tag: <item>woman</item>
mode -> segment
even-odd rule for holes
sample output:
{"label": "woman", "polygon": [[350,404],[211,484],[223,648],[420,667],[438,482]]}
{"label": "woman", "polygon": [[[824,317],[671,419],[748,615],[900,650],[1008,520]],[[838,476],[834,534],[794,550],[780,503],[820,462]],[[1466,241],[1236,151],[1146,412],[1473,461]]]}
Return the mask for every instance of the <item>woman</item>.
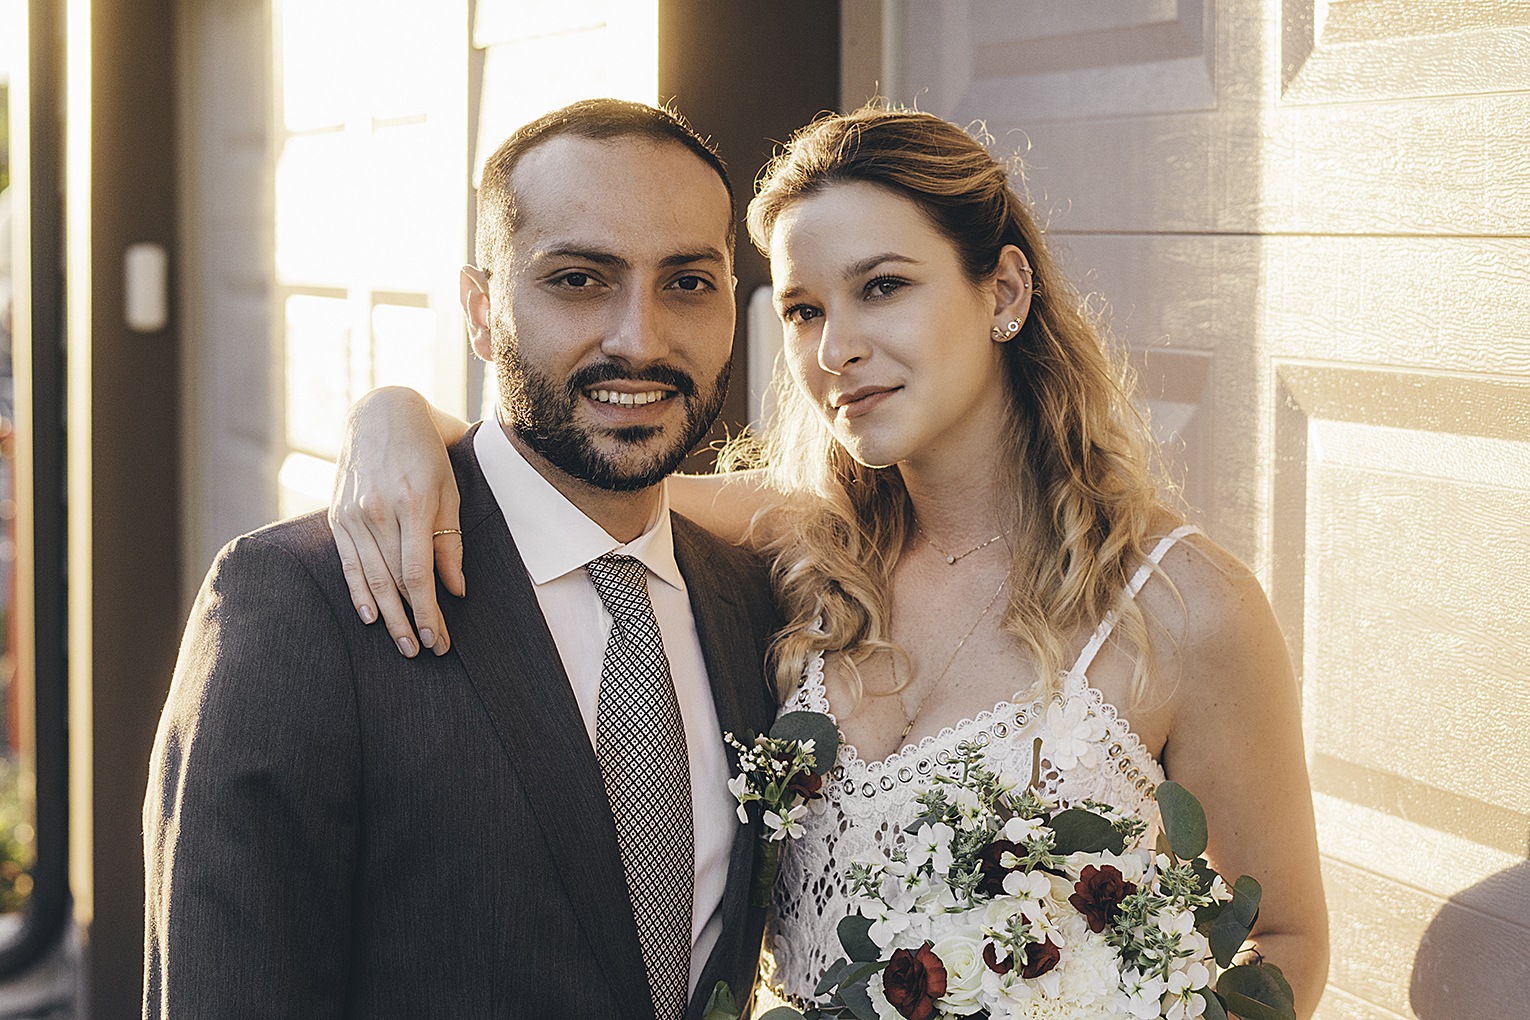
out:
{"label": "woman", "polygon": [[[753,471],[670,480],[672,506],[723,536],[767,550],[789,624],[777,640],[775,672],[784,702],[832,712],[846,738],[826,810],[788,851],[777,888],[776,979],[792,994],[809,996],[823,967],[839,954],[833,927],[847,906],[846,863],[901,841],[920,782],[961,739],[984,739],[1000,765],[1030,775],[1033,738],[1043,736],[1045,785],[1071,800],[1089,796],[1152,819],[1154,785],[1170,776],[1201,798],[1212,833],[1208,856],[1221,873],[1257,877],[1265,904],[1253,933],[1258,952],[1285,970],[1301,1017],[1314,1012],[1327,969],[1327,927],[1294,680],[1281,636],[1257,580],[1231,555],[1183,524],[1157,497],[1146,464],[1144,431],[1102,346],[998,162],[962,130],[928,114],[867,109],[809,124],[767,170],[748,215],[751,238],[769,257],[787,345],[779,416],[758,446],[733,448],[726,460],[758,463]],[[395,525],[361,474],[398,478],[398,428],[420,435],[430,418],[416,395],[392,390],[369,396],[354,417],[346,486],[366,499],[336,497],[336,532],[363,617],[377,618],[358,563],[391,595],[393,576],[427,576],[424,534],[455,527],[450,472],[433,434],[412,442],[407,455],[431,460],[392,502],[409,509]],[[456,545],[441,552],[448,585],[460,587]],[[427,644],[444,652],[446,639],[431,604]],[[437,430],[450,442],[466,427],[436,414]],[[402,543],[407,568],[395,575],[382,564]]]}

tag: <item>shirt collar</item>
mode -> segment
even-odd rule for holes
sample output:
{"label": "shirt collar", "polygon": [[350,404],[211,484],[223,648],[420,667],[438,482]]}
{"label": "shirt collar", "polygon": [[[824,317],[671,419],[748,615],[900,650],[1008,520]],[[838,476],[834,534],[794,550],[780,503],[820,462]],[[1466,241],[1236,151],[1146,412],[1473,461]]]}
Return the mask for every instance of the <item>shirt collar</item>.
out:
{"label": "shirt collar", "polygon": [[500,508],[533,583],[540,585],[582,568],[595,558],[613,552],[637,558],[649,571],[677,590],[687,590],[675,560],[667,482],[660,482],[660,506],[642,535],[623,545],[580,510],[539,473],[512,444],[495,417],[488,418],[478,430],[473,441],[479,464]]}

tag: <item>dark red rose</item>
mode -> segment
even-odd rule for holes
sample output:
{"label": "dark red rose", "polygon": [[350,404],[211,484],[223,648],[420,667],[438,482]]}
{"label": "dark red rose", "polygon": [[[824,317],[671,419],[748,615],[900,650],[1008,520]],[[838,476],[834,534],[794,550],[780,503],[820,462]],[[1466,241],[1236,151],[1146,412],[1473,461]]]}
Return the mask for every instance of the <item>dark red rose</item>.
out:
{"label": "dark red rose", "polygon": [[995,973],[1001,975],[1009,973],[1013,968],[1013,956],[1006,958],[1002,963],[998,961],[995,943],[989,942],[984,946],[983,957],[984,961],[988,968]]}
{"label": "dark red rose", "polygon": [[1109,865],[1099,868],[1089,864],[1082,870],[1080,880],[1075,885],[1075,893],[1069,897],[1069,902],[1085,917],[1092,932],[1099,933],[1117,916],[1122,900],[1137,891],[1136,884],[1125,881],[1119,869]]}
{"label": "dark red rose", "polygon": [[916,953],[903,949],[896,950],[884,972],[884,993],[888,1001],[907,1020],[929,1020],[935,1013],[935,1000],[946,993],[947,973],[943,963],[931,949],[932,943],[927,941]]}
{"label": "dark red rose", "polygon": [[1041,976],[1057,966],[1060,959],[1060,948],[1047,939],[1042,943],[1030,943],[1025,947],[1026,962],[1021,972],[1022,978],[1033,978]]}
{"label": "dark red rose", "polygon": [[821,791],[823,776],[810,773],[799,773],[788,785],[788,790],[794,794],[799,795],[807,802],[822,797]]}
{"label": "dark red rose", "polygon": [[979,887],[980,891],[989,896],[999,896],[1004,892],[1002,884],[1005,877],[1015,869],[1005,869],[1000,862],[1002,855],[1007,851],[1021,857],[1021,848],[1014,842],[1003,839],[995,839],[979,854],[980,868],[983,877]]}
{"label": "dark red rose", "polygon": [[[788,790],[792,793],[802,796],[806,802],[820,798],[823,780],[822,776],[810,773],[801,773],[794,777],[788,784]],[[772,755],[784,768],[790,768],[793,761],[793,755],[783,752],[777,752]]]}

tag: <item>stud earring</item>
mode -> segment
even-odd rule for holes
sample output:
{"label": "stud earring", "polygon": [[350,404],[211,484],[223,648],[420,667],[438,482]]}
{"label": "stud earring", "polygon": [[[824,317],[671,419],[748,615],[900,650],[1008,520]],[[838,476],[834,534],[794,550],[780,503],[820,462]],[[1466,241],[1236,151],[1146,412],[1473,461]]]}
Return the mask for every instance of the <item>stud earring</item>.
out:
{"label": "stud earring", "polygon": [[1020,323],[1016,320],[1011,320],[1002,330],[996,326],[991,329],[991,337],[993,341],[1002,343],[1006,342],[1016,336],[1020,330]]}

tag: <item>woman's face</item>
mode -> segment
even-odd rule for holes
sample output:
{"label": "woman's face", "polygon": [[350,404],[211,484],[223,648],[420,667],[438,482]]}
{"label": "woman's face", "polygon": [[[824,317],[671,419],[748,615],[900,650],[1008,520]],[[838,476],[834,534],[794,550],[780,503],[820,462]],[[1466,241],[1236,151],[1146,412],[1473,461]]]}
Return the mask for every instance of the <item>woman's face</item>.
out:
{"label": "woman's face", "polygon": [[975,286],[962,270],[956,249],[932,225],[913,200],[873,184],[848,181],[793,201],[780,212],[769,238],[776,307],[785,325],[786,355],[791,374],[841,444],[859,463],[879,467],[900,464],[958,467],[992,453],[1004,424],[1006,405],[1001,345],[991,340],[991,328],[1023,317],[1028,306],[1020,250],[1007,247],[996,279]]}

